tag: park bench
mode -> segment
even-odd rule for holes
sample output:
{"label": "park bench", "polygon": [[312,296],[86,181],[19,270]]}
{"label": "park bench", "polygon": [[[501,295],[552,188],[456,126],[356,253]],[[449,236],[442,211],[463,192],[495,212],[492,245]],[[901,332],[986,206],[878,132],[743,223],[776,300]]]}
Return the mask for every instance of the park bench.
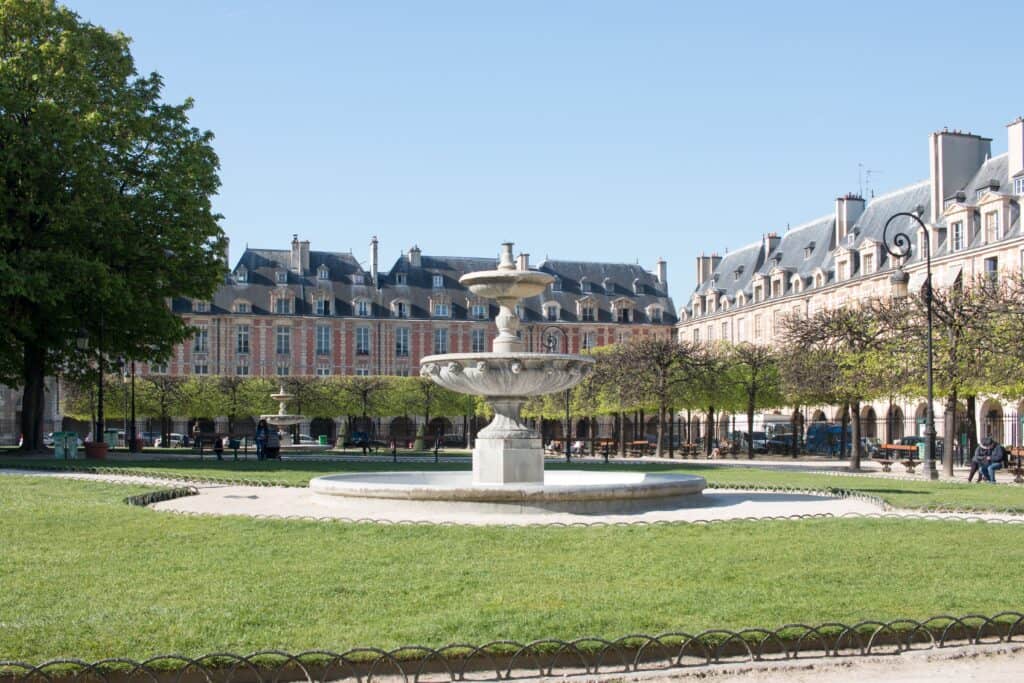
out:
{"label": "park bench", "polygon": [[595,440],[594,446],[603,456],[607,460],[610,454],[616,450],[616,442],[614,439],[606,438]]}
{"label": "park bench", "polygon": [[880,450],[880,457],[875,457],[875,461],[881,464],[884,472],[891,472],[891,466],[894,462],[898,462],[906,468],[907,472],[913,474],[916,468],[921,463],[917,457],[918,450],[916,446],[911,445],[891,444],[884,444]]}
{"label": "park bench", "polygon": [[1024,447],[1012,447],[1008,449],[1008,461],[1006,465],[1010,473],[1014,474],[1014,483],[1024,483]]}
{"label": "park bench", "polygon": [[628,443],[628,454],[637,457],[646,455],[648,453],[650,446],[647,440],[635,440]]}

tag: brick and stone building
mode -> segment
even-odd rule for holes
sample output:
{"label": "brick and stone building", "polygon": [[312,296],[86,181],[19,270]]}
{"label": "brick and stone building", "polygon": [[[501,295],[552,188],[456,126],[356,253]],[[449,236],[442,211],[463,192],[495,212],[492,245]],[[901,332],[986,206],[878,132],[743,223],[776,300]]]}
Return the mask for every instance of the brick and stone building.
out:
{"label": "brick and stone building", "polygon": [[[696,286],[679,315],[678,339],[773,344],[777,339],[781,319],[791,314],[810,315],[820,309],[841,306],[867,298],[891,295],[894,264],[882,243],[883,226],[897,212],[918,212],[930,231],[934,287],[941,288],[981,276],[999,277],[1024,266],[1024,235],[1021,230],[1021,202],[1024,197],[1024,117],[1008,124],[1008,152],[992,157],[990,137],[945,129],[929,135],[927,153],[928,178],[869,200],[851,193],[836,198],[831,212],[787,230],[765,234],[760,240],[722,255],[698,255]],[[924,401],[885,401],[864,404],[862,412],[866,434],[885,440],[920,432],[926,408]],[[1018,405],[987,396],[977,401],[977,423],[981,432],[991,432],[1007,443],[1021,443],[1021,431],[1017,416],[1024,414]],[[911,256],[903,266],[910,278],[909,289],[919,291],[925,280],[924,231],[914,230]],[[816,406],[801,418],[838,420],[840,410],[834,406]],[[716,426],[719,433],[730,431],[733,417],[725,415]],[[934,415],[940,420],[944,410],[937,396]],[[738,429],[745,430],[745,418]]]}

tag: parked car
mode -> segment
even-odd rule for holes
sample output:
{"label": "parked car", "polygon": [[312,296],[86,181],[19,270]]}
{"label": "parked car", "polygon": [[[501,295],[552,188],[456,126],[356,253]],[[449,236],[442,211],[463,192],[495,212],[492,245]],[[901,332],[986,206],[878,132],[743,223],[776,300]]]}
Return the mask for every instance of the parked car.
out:
{"label": "parked car", "polygon": [[163,437],[159,436],[154,443],[154,447],[181,447],[186,445],[184,435],[179,433],[170,433],[168,444],[164,446],[163,441]]}
{"label": "parked car", "polygon": [[318,444],[318,441],[311,436],[304,434],[300,434],[298,437],[298,444],[303,445],[313,445]]}
{"label": "parked car", "polygon": [[[764,453],[768,452],[768,438],[766,432],[762,431],[756,431],[752,433],[753,439],[753,451],[756,453]],[[742,442],[741,451],[746,451],[750,437],[745,431],[742,436]]]}

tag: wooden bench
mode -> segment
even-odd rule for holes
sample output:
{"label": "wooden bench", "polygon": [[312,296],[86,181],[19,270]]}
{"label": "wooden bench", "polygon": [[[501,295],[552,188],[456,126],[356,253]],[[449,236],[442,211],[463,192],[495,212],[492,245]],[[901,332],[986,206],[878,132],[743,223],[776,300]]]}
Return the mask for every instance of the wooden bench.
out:
{"label": "wooden bench", "polygon": [[1008,450],[1006,467],[1010,473],[1014,474],[1014,483],[1024,483],[1024,447],[1010,447]]}
{"label": "wooden bench", "polygon": [[906,468],[907,472],[913,474],[920,461],[916,458],[918,451],[917,447],[912,445],[890,444],[884,444],[881,448],[881,456],[874,459],[881,464],[884,472],[891,472],[891,465],[895,462],[899,462]]}
{"label": "wooden bench", "polygon": [[638,457],[646,455],[649,448],[649,443],[645,440],[636,440],[628,443],[627,446],[627,452],[631,455]]}

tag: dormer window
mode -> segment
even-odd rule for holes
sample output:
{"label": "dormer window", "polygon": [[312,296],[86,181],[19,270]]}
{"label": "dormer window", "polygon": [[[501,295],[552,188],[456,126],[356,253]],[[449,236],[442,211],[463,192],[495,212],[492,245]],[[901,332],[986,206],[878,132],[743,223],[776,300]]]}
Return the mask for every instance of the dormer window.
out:
{"label": "dormer window", "polygon": [[964,237],[963,221],[957,221],[952,223],[951,227],[952,241],[951,243],[953,251],[963,250],[965,242]]}
{"label": "dormer window", "polygon": [[820,287],[824,285],[824,276],[820,273],[815,276],[814,280],[815,284],[815,287]]}
{"label": "dormer window", "polygon": [[435,289],[442,289],[444,286],[444,279],[442,275],[432,275],[432,287]]}
{"label": "dormer window", "polygon": [[352,285],[365,285],[365,278],[363,273],[356,273],[352,275]]}
{"label": "dormer window", "polygon": [[547,321],[556,321],[559,319],[559,315],[560,309],[558,305],[554,304],[548,304],[544,306],[544,316]]}
{"label": "dormer window", "polygon": [[392,312],[395,318],[409,318],[409,304],[404,301],[394,301],[392,304]]}
{"label": "dormer window", "polygon": [[287,284],[287,271],[283,270],[277,270],[275,276],[276,283],[281,284]]}
{"label": "dormer window", "polygon": [[441,302],[436,302],[432,308],[432,313],[434,317],[443,317],[445,318],[450,317],[451,311],[450,304]]}
{"label": "dormer window", "polygon": [[516,317],[520,320],[524,320],[524,313],[525,311],[521,304],[516,304],[514,310]]}
{"label": "dormer window", "polygon": [[869,275],[875,272],[874,254],[863,254],[861,258],[861,271],[862,275]]}
{"label": "dormer window", "polygon": [[197,300],[193,302],[193,311],[199,313],[208,313],[210,310],[210,304],[206,301]]}
{"label": "dormer window", "polygon": [[396,274],[396,285],[407,285],[407,273],[401,272]]}
{"label": "dormer window", "polygon": [[318,268],[317,275],[318,279],[324,281],[329,279],[329,270],[326,265],[322,265]]}
{"label": "dormer window", "polygon": [[314,306],[315,314],[322,316],[330,315],[330,301],[325,297],[317,297],[314,302]]}
{"label": "dormer window", "polygon": [[371,306],[369,301],[362,299],[354,301],[355,315],[362,317],[369,317],[371,313]]}
{"label": "dormer window", "polygon": [[552,291],[562,291],[562,283],[560,278],[556,276],[553,281],[551,285]]}
{"label": "dormer window", "polygon": [[804,258],[809,259],[812,255],[814,251],[815,247],[815,242],[812,241],[805,246],[804,251]]}
{"label": "dormer window", "polygon": [[473,304],[470,309],[470,317],[477,320],[485,320],[488,316],[488,307],[484,304]]}
{"label": "dormer window", "polygon": [[591,304],[587,304],[582,306],[581,311],[581,320],[587,322],[592,322],[596,320],[596,311],[595,307]]}
{"label": "dormer window", "polygon": [[579,288],[581,293],[585,293],[588,292],[588,279],[584,276],[579,279]]}
{"label": "dormer window", "polygon": [[249,302],[243,301],[239,301],[234,304],[233,309],[235,313],[251,313],[251,306]]}
{"label": "dormer window", "polygon": [[656,305],[652,305],[647,308],[648,317],[652,323],[663,323],[663,310],[660,306]]}
{"label": "dormer window", "polygon": [[236,281],[240,283],[246,283],[248,280],[248,272],[244,267],[239,269],[236,273]]}
{"label": "dormer window", "polygon": [[614,292],[614,285],[609,277],[605,277],[602,282],[602,289],[606,294],[610,294]]}
{"label": "dormer window", "polygon": [[734,281],[738,281],[743,273],[744,271],[744,267],[742,266],[738,266],[740,267],[737,267],[733,274],[734,274]]}
{"label": "dormer window", "polygon": [[292,300],[290,297],[282,296],[274,299],[274,314],[292,314]]}

